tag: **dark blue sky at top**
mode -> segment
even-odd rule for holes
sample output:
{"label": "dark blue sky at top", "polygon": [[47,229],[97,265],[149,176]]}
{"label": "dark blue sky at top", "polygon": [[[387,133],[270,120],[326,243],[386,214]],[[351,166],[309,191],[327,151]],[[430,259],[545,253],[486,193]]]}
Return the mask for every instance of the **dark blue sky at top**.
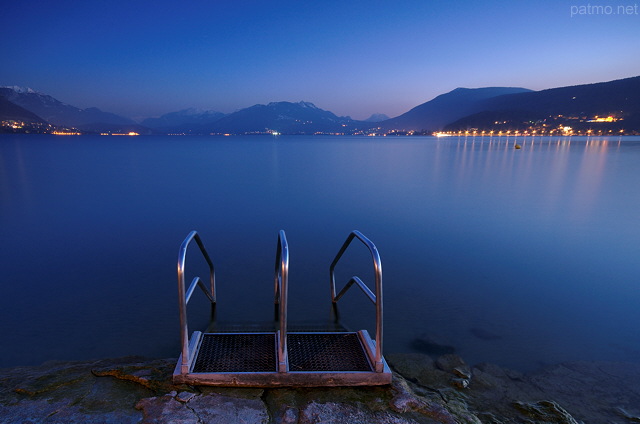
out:
{"label": "dark blue sky at top", "polygon": [[[456,87],[519,86],[537,90],[561,86],[610,80],[640,75],[640,13],[618,14],[619,6],[635,6],[633,1],[617,0],[592,3],[573,0],[525,1],[332,1],[220,1],[216,0],[172,2],[166,0],[54,1],[22,1],[3,4],[0,16],[0,85],[29,86],[78,107],[94,107],[132,117],[152,116],[191,107],[229,112],[258,103],[306,100],[335,113],[363,119],[376,112],[395,116]],[[579,11],[590,13],[571,16],[572,7],[605,5],[612,14],[597,14],[595,9]]]}

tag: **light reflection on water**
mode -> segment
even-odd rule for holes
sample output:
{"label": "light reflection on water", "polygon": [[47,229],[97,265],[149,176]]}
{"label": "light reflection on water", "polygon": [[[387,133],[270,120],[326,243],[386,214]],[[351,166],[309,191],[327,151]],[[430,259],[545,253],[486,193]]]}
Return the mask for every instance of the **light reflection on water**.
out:
{"label": "light reflection on water", "polygon": [[[454,348],[471,363],[488,361],[525,370],[549,362],[576,359],[637,360],[640,347],[636,329],[640,314],[638,290],[640,231],[637,227],[639,138],[453,137],[366,138],[346,137],[138,137],[135,141],[100,137],[1,136],[0,141],[0,222],[2,283],[0,293],[1,366],[38,363],[48,359],[72,359],[133,354],[174,357],[178,352],[175,264],[177,248],[190,229],[199,229],[216,262],[220,319],[271,319],[271,277],[277,229],[286,229],[291,251],[290,315],[292,319],[323,318],[328,314],[328,265],[350,229],[359,229],[374,240],[381,252],[385,276],[385,351],[412,351],[419,336]],[[373,317],[371,306],[355,297],[345,299],[344,319],[354,327],[371,326]],[[206,305],[195,304],[195,318]]]}

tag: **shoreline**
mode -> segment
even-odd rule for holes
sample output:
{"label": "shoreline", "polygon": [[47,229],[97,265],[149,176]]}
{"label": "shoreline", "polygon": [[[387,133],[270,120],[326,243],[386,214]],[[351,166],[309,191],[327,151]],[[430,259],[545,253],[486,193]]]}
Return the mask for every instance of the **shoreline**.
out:
{"label": "shoreline", "polygon": [[92,423],[237,422],[274,423],[331,423],[352,422],[375,423],[573,423],[640,422],[640,390],[636,383],[640,377],[640,364],[607,362],[569,362],[545,367],[534,372],[522,373],[490,364],[467,365],[458,355],[448,354],[435,358],[423,354],[386,354],[394,373],[392,385],[379,387],[291,388],[267,389],[175,385],[170,381],[176,359],[153,359],[130,357],[84,361],[51,361],[38,366],[22,366],[0,369],[0,422]]}

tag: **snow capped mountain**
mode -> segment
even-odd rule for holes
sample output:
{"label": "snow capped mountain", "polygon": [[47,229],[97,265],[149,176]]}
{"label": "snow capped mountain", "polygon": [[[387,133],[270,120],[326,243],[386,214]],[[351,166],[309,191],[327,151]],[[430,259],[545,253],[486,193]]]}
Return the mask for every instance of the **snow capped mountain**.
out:
{"label": "snow capped mountain", "polygon": [[301,101],[296,103],[283,101],[284,102],[272,102],[266,105],[258,104],[227,115],[210,125],[202,128],[203,132],[216,133],[261,133],[275,131],[284,134],[342,133],[350,131],[359,126],[362,128],[361,123],[348,117],[339,117],[331,112],[316,107],[313,103]]}
{"label": "snow capped mountain", "polygon": [[316,109],[320,110],[320,109],[316,107],[313,103],[309,102],[301,101],[297,103],[302,107]]}
{"label": "snow capped mountain", "polygon": [[254,105],[257,106],[278,107],[280,107],[283,105],[296,105],[303,108],[307,108],[311,109],[322,110],[313,104],[314,103],[304,101],[300,101],[295,103],[291,102],[282,101],[280,102],[271,102],[266,105]]}
{"label": "snow capped mountain", "polygon": [[0,87],[1,88],[6,88],[14,91],[15,92],[19,94],[31,93],[42,94],[30,88],[26,87],[17,86],[13,85],[15,86],[4,86]]}
{"label": "snow capped mountain", "polygon": [[390,119],[390,117],[385,114],[375,113],[368,118],[363,121],[366,122],[379,122],[384,121]]}
{"label": "snow capped mountain", "polygon": [[43,112],[42,108],[53,108],[57,106],[68,106],[61,102],[50,96],[32,89],[18,86],[6,86],[4,87],[0,87],[0,95],[6,98],[10,101],[27,109],[46,119],[47,118]]}

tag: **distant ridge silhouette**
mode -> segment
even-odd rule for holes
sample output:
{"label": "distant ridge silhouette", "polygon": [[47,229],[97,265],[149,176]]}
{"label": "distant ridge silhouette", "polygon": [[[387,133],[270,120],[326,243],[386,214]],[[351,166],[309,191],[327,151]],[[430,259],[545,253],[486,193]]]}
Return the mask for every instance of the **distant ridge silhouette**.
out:
{"label": "distant ridge silhouette", "polygon": [[417,106],[397,117],[383,120],[383,115],[375,114],[365,121],[354,120],[347,116],[338,116],[309,102],[275,102],[251,106],[226,115],[220,112],[187,109],[144,120],[141,125],[127,118],[93,108],[82,109],[65,104],[50,96],[27,88],[12,86],[0,87],[0,112],[3,120],[21,120],[27,122],[46,122],[57,126],[72,127],[88,132],[125,132],[134,131],[139,133],[238,134],[274,132],[284,134],[362,134],[400,132],[430,133],[436,131],[490,130],[498,126],[505,129],[523,129],[533,124],[564,125],[568,123],[577,128],[587,128],[594,116],[615,116],[616,121],[605,123],[609,131],[622,128],[640,132],[640,76],[618,80],[535,91],[514,87],[458,88]]}
{"label": "distant ridge silhouette", "polygon": [[532,91],[524,88],[504,87],[473,88],[459,88],[438,96],[431,100],[422,104],[399,116],[379,123],[378,126],[384,130],[425,131],[435,131],[440,130],[450,123],[469,115],[483,110],[482,101],[501,95],[527,92]]}
{"label": "distant ridge silhouette", "polygon": [[[532,123],[545,120],[562,115],[564,119],[556,120],[555,124],[568,123],[577,128],[588,127],[592,123],[585,122],[597,116],[605,116],[614,115],[622,120],[616,125],[610,125],[613,129],[624,128],[640,130],[640,76],[605,82],[564,87],[500,96],[487,99],[479,103],[482,110],[452,122],[444,130],[455,131],[472,129],[484,130],[496,127],[496,122],[503,122],[504,129],[523,129]],[[576,118],[586,118],[583,122]]]}

